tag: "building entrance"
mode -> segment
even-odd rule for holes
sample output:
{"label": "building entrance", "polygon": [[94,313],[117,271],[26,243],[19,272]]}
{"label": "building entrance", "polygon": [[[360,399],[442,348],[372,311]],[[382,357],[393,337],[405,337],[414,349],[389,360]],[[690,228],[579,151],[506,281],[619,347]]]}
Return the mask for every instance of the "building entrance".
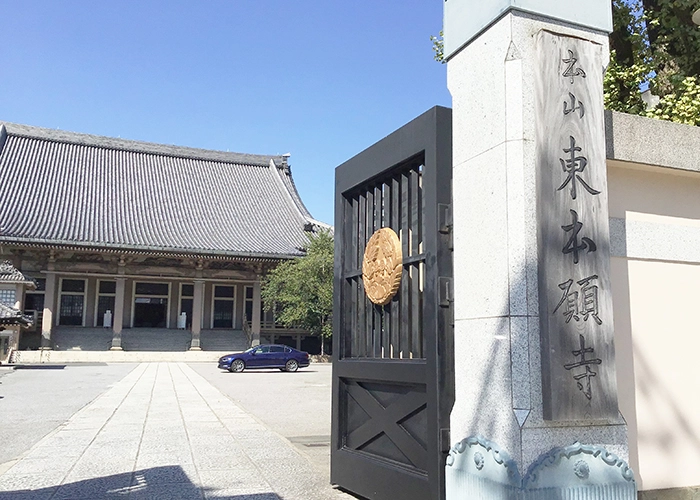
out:
{"label": "building entrance", "polygon": [[135,294],[132,326],[136,328],[142,327],[151,328],[168,328],[168,310],[169,286],[167,283],[155,283],[137,282],[135,285]]}
{"label": "building entrance", "polygon": [[155,298],[137,298],[135,303],[133,327],[144,327],[167,328],[167,299]]}

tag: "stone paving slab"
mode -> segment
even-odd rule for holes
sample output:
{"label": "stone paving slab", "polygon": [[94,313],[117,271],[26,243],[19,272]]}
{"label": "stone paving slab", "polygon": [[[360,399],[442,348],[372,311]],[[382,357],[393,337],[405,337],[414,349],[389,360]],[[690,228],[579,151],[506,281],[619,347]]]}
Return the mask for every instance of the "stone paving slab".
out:
{"label": "stone paving slab", "polygon": [[306,458],[289,442],[242,409],[184,363],[143,363],[40,441],[0,476],[0,499],[90,499],[113,498],[146,499],[317,500],[338,500],[355,498],[330,487]]}

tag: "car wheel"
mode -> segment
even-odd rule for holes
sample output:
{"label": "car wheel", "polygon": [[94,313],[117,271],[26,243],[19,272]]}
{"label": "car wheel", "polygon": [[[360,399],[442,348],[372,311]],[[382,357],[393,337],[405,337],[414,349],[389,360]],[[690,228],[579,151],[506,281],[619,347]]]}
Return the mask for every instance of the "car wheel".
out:
{"label": "car wheel", "polygon": [[245,363],[241,360],[239,359],[235,359],[231,364],[229,370],[231,372],[239,373],[245,370]]}
{"label": "car wheel", "polygon": [[289,372],[293,372],[297,371],[298,367],[298,363],[295,359],[292,359],[288,360],[285,366],[285,370]]}

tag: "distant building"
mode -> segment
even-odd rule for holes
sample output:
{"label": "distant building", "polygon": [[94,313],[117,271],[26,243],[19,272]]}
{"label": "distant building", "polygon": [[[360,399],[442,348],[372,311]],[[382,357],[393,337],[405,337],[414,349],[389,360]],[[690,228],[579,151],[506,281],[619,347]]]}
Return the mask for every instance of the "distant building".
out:
{"label": "distant building", "polygon": [[35,290],[14,289],[16,306],[35,318],[35,332],[25,332],[10,348],[82,348],[75,345],[57,345],[57,335],[69,332],[100,348],[140,350],[140,336],[149,338],[148,350],[171,344],[174,338],[184,339],[183,349],[228,349],[245,337],[245,343],[279,340],[299,347],[306,332],[276,328],[272,317],[261,312],[260,278],[281,261],[301,256],[307,233],[325,225],[312,219],[296,191],[286,156],[249,155],[154,144],[59,131],[0,122],[0,258],[9,260],[37,285]]}
{"label": "distant building", "polygon": [[0,261],[0,362],[5,362],[9,356],[11,348],[17,345],[21,328],[33,326],[33,317],[22,314],[21,309],[21,302],[25,290],[32,290],[36,289],[36,283],[24,275],[8,261]]}

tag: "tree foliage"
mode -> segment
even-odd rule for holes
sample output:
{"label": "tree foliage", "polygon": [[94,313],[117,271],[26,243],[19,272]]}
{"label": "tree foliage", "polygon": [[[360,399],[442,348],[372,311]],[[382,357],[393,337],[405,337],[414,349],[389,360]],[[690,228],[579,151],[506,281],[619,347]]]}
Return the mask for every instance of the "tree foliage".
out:
{"label": "tree foliage", "polygon": [[[700,29],[692,21],[692,14],[698,6],[696,0],[612,0],[614,30],[610,37],[611,58],[604,82],[605,105],[609,109],[700,126]],[[647,87],[660,101],[650,109],[642,99],[640,88]]]}
{"label": "tree foliage", "polygon": [[432,35],[429,37],[432,43],[432,47],[434,54],[434,60],[443,64],[446,62],[444,58],[444,46],[443,31],[442,29],[437,37]]}
{"label": "tree foliage", "polygon": [[[692,14],[700,5],[697,0],[612,0],[613,32],[610,36],[611,57],[604,79],[604,102],[607,109],[694,125],[700,125],[700,28],[692,22]],[[438,37],[431,36],[435,60],[444,63],[442,31]],[[648,89],[659,101],[649,107],[643,99],[641,89]]]}
{"label": "tree foliage", "polygon": [[275,320],[287,327],[299,327],[323,338],[329,338],[332,333],[333,283],[333,236],[329,231],[309,235],[309,241],[305,248],[305,255],[297,259],[282,262],[264,278],[261,290],[265,311],[275,310]]}

